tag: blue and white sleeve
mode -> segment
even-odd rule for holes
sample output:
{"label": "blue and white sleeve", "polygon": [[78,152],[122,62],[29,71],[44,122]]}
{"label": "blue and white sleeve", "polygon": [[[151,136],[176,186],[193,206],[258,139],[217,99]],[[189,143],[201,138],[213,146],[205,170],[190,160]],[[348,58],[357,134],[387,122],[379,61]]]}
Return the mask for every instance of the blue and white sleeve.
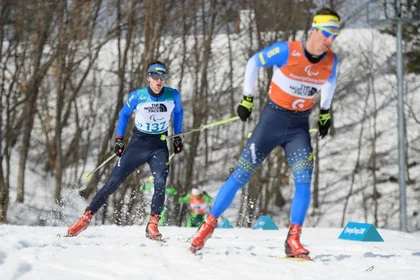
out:
{"label": "blue and white sleeve", "polygon": [[116,133],[116,137],[124,137],[125,131],[131,114],[134,110],[138,104],[137,91],[133,91],[135,92],[130,93],[128,97],[127,101],[124,106],[121,110],[119,114],[119,117],[117,125]]}
{"label": "blue and white sleeve", "polygon": [[178,134],[182,132],[183,118],[183,108],[182,106],[180,93],[176,90],[174,92],[174,100],[175,106],[173,111],[172,114],[173,123],[174,131],[175,134]]}
{"label": "blue and white sleeve", "polygon": [[333,97],[335,92],[336,86],[337,75],[338,63],[338,59],[336,55],[334,53],[334,62],[332,70],[332,73],[326,82],[321,89],[320,102],[320,108],[326,110],[330,109]]}
{"label": "blue and white sleeve", "polygon": [[259,51],[252,56],[248,61],[246,67],[243,92],[245,96],[254,96],[255,84],[258,77],[259,68],[264,67],[276,66],[280,67],[286,64],[288,59],[289,51],[289,46],[286,42],[280,41],[282,42],[277,42],[270,46]]}

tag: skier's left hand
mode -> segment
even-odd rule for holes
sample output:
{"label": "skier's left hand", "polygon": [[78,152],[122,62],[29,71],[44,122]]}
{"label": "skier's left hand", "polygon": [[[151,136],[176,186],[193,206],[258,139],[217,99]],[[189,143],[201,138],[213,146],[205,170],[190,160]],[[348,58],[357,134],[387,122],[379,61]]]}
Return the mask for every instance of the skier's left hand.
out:
{"label": "skier's left hand", "polygon": [[182,138],[179,136],[175,136],[174,139],[173,143],[174,149],[174,153],[177,154],[181,152],[183,148]]}
{"label": "skier's left hand", "polygon": [[318,127],[319,135],[322,139],[323,138],[328,134],[329,129],[331,125],[331,115],[328,110],[321,109],[320,112],[318,120]]}
{"label": "skier's left hand", "polygon": [[123,139],[125,139],[121,136],[117,136],[115,140],[114,147],[114,153],[119,157],[121,157],[124,151],[124,144]]}

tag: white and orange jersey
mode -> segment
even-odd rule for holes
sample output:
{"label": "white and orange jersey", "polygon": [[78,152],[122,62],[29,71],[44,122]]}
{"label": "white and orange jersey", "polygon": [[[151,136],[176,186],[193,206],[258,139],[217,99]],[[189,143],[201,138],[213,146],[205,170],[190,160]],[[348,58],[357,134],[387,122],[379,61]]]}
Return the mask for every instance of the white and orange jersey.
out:
{"label": "white and orange jersey", "polygon": [[190,204],[191,212],[200,215],[205,214],[208,210],[209,206],[202,195],[198,196],[195,196],[191,195],[190,198]]}
{"label": "white and orange jersey", "polygon": [[271,100],[281,107],[294,111],[305,111],[311,109],[314,104],[317,92],[321,91],[321,101],[320,107],[325,110],[330,108],[336,85],[336,74],[338,66],[338,60],[336,55],[330,50],[327,51],[321,61],[317,63],[311,63],[305,55],[303,43],[299,41],[292,41],[288,42],[278,42],[258,52],[250,58],[247,64],[244,83],[244,96],[253,96],[254,90],[259,68],[273,66],[273,77],[270,85],[269,96]]}

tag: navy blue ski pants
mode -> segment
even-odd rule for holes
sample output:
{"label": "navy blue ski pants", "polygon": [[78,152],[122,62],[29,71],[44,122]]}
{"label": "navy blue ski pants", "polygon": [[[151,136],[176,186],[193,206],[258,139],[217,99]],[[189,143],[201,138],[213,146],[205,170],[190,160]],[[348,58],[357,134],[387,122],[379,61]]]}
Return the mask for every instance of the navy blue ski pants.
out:
{"label": "navy blue ski pants", "polygon": [[169,168],[166,164],[168,162],[169,154],[167,142],[160,139],[160,135],[145,134],[134,129],[132,138],[122,156],[113,169],[110,176],[105,184],[96,194],[88,207],[95,214],[113,192],[115,192],[127,177],[138,168],[147,162],[154,178],[154,192],[151,205],[151,215],[160,215],[165,201],[165,189]]}
{"label": "navy blue ski pants", "polygon": [[238,163],[232,174],[222,186],[217,195],[210,212],[213,216],[218,217],[229,207],[233,200],[237,191],[247,184],[257,169],[276,146],[281,146],[284,150],[290,168],[293,173],[295,188],[295,193],[292,202],[291,209],[290,222],[294,224],[302,225],[304,221],[310,202],[310,190],[313,165],[313,157],[309,131],[309,120],[310,110],[302,112],[290,111],[276,105],[273,101],[269,100],[260,116],[260,120],[257,125],[242,152]]}

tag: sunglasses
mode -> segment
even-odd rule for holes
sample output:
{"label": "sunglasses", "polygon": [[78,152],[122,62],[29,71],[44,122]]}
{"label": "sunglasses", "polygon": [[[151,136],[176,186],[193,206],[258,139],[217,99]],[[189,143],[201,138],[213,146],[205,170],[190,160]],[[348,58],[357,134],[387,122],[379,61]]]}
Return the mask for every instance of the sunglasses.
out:
{"label": "sunglasses", "polygon": [[166,79],[166,74],[153,73],[149,73],[149,75],[152,79],[157,81],[158,80],[165,81]]}
{"label": "sunglasses", "polygon": [[324,34],[322,35],[328,38],[331,37],[334,39],[336,39],[340,33],[340,31],[338,29],[334,28],[328,28],[319,26],[315,27],[322,32],[320,33]]}

